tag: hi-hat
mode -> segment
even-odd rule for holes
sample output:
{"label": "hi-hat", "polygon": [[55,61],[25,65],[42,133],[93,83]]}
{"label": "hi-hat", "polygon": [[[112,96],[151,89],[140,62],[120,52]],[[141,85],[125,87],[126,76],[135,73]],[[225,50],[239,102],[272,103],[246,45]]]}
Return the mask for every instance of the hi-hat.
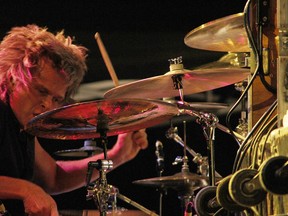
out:
{"label": "hi-hat", "polygon": [[103,153],[103,151],[102,149],[98,147],[90,148],[84,147],[82,147],[78,149],[75,149],[61,150],[54,153],[56,155],[62,157],[76,157],[85,158],[94,155],[98,154]]}
{"label": "hi-hat", "polygon": [[103,96],[106,98],[157,98],[174,97],[179,96],[179,90],[174,88],[175,84],[173,80],[174,78],[181,79],[183,90],[184,95],[188,95],[207,91],[226,86],[242,81],[248,77],[249,73],[249,69],[245,68],[234,67],[230,67],[217,68],[215,65],[215,68],[199,68],[192,70],[180,69],[171,71],[163,75],[157,76],[152,77],[121,85],[114,88],[106,92]]}
{"label": "hi-hat", "polygon": [[180,189],[188,187],[194,189],[192,190],[196,190],[203,187],[208,185],[208,178],[193,173],[187,172],[189,173],[183,172],[181,172],[174,175],[170,176],[157,177],[134,181],[133,183],[146,186],[150,186],[160,188],[169,188]]}
{"label": "hi-hat", "polygon": [[184,43],[188,46],[192,48],[208,50],[214,51],[229,52],[250,52],[250,49],[248,45],[248,37],[244,25],[244,17],[243,13],[239,13],[233,15],[227,16],[204,24],[191,31],[186,35],[184,39]]}
{"label": "hi-hat", "polygon": [[76,149],[61,150],[54,153],[56,155],[62,157],[69,157],[74,158],[72,157],[79,158],[84,158],[89,157],[93,155],[97,155],[98,154],[103,153],[103,149],[96,146],[96,141],[94,140],[92,140],[88,139],[90,140],[85,140],[84,145],[83,147]]}
{"label": "hi-hat", "polygon": [[35,117],[26,125],[25,130],[33,135],[45,138],[69,140],[99,138],[102,134],[109,136],[117,135],[121,133],[136,131],[140,129],[147,128],[161,123],[168,120],[179,113],[176,106],[163,101],[144,99],[106,99],[108,100],[103,100],[78,103],[61,107],[41,114]]}

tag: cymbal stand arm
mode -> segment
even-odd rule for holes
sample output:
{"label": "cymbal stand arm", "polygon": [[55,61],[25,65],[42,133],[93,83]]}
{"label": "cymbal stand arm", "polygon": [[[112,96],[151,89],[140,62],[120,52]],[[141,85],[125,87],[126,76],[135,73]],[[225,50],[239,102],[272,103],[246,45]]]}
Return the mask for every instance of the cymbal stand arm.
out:
{"label": "cymbal stand arm", "polygon": [[[107,180],[106,175],[107,171],[113,168],[113,163],[111,160],[107,160],[107,148],[108,140],[107,136],[108,126],[108,118],[103,111],[104,110],[99,109],[98,112],[97,127],[97,131],[100,133],[101,143],[103,147],[104,153],[104,159],[102,160],[97,160],[96,162],[90,161],[88,164],[88,171],[86,180],[87,180],[88,193],[87,198],[91,198],[91,196],[95,199],[94,200],[98,206],[100,212],[100,216],[106,216],[106,215],[108,208],[108,202],[111,192],[111,187],[107,184]],[[97,179],[92,191],[93,191],[93,194],[91,195],[91,191],[89,194],[90,186],[90,181],[92,174],[92,168],[96,168],[99,172],[100,177]]]}
{"label": "cymbal stand arm", "polygon": [[[241,117],[240,117],[238,126],[236,128],[236,132],[240,134],[241,136],[246,137],[248,133],[248,124],[247,113],[247,109],[246,105],[247,95],[245,94],[242,99],[241,104]],[[234,85],[236,90],[240,92],[242,95],[245,91],[245,89],[247,85],[247,80],[237,83]]]}
{"label": "cymbal stand arm", "polygon": [[188,159],[186,151],[187,144],[186,141],[186,121],[182,122],[184,123],[184,141],[183,156],[183,161],[182,170],[180,170],[184,173],[188,173],[189,171]]}
{"label": "cymbal stand arm", "polygon": [[215,152],[214,148],[215,134],[215,127],[213,126],[208,126],[207,128],[203,127],[204,134],[206,138],[207,142],[209,157],[208,155],[209,171],[209,178],[210,184],[211,186],[215,186],[216,181],[215,178]]}
{"label": "cymbal stand arm", "polygon": [[[199,166],[199,170],[202,175],[207,176],[208,176],[209,165],[207,165],[207,163],[204,157],[199,153],[197,153],[192,149],[188,146],[186,144],[186,149],[189,154],[194,157],[193,162],[195,163]],[[172,139],[177,143],[184,147],[184,142],[181,137],[177,134],[177,128],[172,126],[167,130],[166,135],[166,137],[170,139]],[[221,177],[221,176],[216,170],[215,173],[216,177]]]}
{"label": "cymbal stand arm", "polygon": [[195,121],[198,123],[202,126],[205,138],[206,138],[207,142],[208,151],[209,157],[208,155],[209,165],[209,180],[211,185],[214,186],[215,184],[215,158],[214,149],[215,133],[215,129],[217,124],[219,120],[218,119],[214,114],[194,111],[193,110],[181,109],[181,104],[177,104],[180,109],[180,113],[184,113],[199,118]]}

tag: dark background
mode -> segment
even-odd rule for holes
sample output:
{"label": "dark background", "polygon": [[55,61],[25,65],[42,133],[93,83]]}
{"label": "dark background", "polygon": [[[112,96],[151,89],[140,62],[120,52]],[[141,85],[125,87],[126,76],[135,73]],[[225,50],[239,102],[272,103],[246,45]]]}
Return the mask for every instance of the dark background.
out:
{"label": "dark background", "polygon": [[[35,23],[41,26],[47,26],[50,31],[55,32],[64,29],[66,34],[75,37],[76,43],[86,46],[89,50],[88,63],[89,70],[84,80],[85,83],[111,80],[94,38],[95,33],[99,32],[119,79],[142,79],[163,74],[170,70],[168,59],[182,56],[185,68],[191,68],[217,60],[226,53],[193,49],[184,44],[184,36],[196,27],[213,20],[237,13],[242,12],[246,2],[242,0],[193,0],[163,1],[159,0],[149,1],[130,0],[126,1],[98,0],[83,1],[68,0],[48,1],[44,0],[8,1],[0,0],[0,33],[2,38],[11,27]],[[155,154],[155,143],[157,139],[163,143],[165,155],[165,170],[163,175],[168,176],[181,172],[181,165],[172,166],[175,156],[183,156],[183,148],[178,144],[166,138],[165,134],[169,127],[169,122],[146,129],[150,140],[148,149],[141,151],[135,159],[118,168],[107,175],[109,184],[119,188],[120,193],[139,203],[149,209],[158,212],[159,202],[159,192],[153,188],[132,184],[136,180],[157,177]],[[215,151],[216,159],[216,169],[223,176],[228,175],[231,171],[234,156],[237,150],[237,144],[230,135],[216,129]],[[183,130],[182,121],[187,119],[187,143],[193,150],[206,156],[206,142],[200,125],[196,123],[194,118],[175,118],[174,126],[178,126],[180,136],[183,137]],[[239,95],[232,85],[211,91],[197,94],[190,96],[189,100],[196,102],[209,102],[226,103],[230,108]],[[86,201],[86,188],[81,189],[55,197],[60,209],[95,209],[94,201]],[[178,198],[177,191],[169,189],[163,199],[163,215],[181,215],[181,202]],[[79,148],[83,145],[82,140],[72,141],[60,141],[54,142],[43,139],[43,146],[52,154],[58,150]],[[212,110],[219,118],[220,123],[225,124],[225,116],[228,109]],[[190,172],[196,172],[196,166],[192,161],[192,157],[189,155]],[[232,117],[233,125],[237,124],[239,112]],[[131,205],[119,201],[118,205],[134,209]],[[116,137],[109,137],[109,148],[113,145]],[[108,84],[107,89],[111,88],[113,84]]]}

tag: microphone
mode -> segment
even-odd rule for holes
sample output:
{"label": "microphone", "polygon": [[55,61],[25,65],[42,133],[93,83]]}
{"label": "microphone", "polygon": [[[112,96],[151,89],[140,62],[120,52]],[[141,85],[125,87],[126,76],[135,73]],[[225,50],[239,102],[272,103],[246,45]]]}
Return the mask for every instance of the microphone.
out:
{"label": "microphone", "polygon": [[156,149],[155,154],[157,159],[156,160],[157,163],[156,164],[157,171],[161,174],[164,170],[164,157],[163,146],[162,141],[161,143],[158,139],[155,144]]}

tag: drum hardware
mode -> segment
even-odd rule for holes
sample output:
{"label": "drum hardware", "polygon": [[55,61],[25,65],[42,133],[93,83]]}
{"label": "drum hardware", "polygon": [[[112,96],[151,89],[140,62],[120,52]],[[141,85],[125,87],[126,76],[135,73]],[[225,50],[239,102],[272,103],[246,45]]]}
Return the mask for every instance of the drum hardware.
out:
{"label": "drum hardware", "polygon": [[108,116],[100,109],[99,108],[97,123],[97,131],[100,135],[101,139],[101,143],[103,147],[104,153],[104,158],[103,160],[91,161],[88,163],[88,167],[86,179],[86,184],[88,191],[87,198],[90,199],[92,194],[88,192],[92,189],[89,187],[93,172],[93,169],[96,168],[99,172],[100,177],[96,180],[95,186],[93,188],[93,193],[92,197],[93,197],[95,202],[99,209],[100,216],[105,216],[107,215],[108,207],[108,201],[111,194],[113,188],[108,185],[106,175],[107,171],[112,169],[113,167],[113,163],[111,160],[107,160],[107,147],[108,141],[107,136],[107,132],[109,128],[108,125]]}
{"label": "drum hardware", "polygon": [[[202,187],[207,185],[207,182],[208,178],[204,176],[199,175],[190,173],[189,168],[188,162],[188,158],[186,152],[186,135],[184,139],[185,140],[183,143],[184,147],[183,149],[184,155],[181,159],[182,165],[181,173],[171,176],[160,177],[135,181],[134,183],[147,185],[150,186],[155,186],[161,189],[170,188],[176,189],[178,193],[178,198],[181,200],[184,211],[193,200],[192,199],[194,194],[194,190],[195,190]],[[184,120],[184,134],[186,134],[186,123]]]}
{"label": "drum hardware", "polygon": [[[112,204],[109,206],[109,211],[116,212],[117,212],[118,209],[117,204],[117,198],[118,198],[136,208],[150,216],[158,216],[158,214],[157,214],[134,201],[120,193],[119,192],[118,188],[115,187],[111,185],[107,185],[106,190],[107,188],[106,193],[107,201]],[[92,184],[89,185],[88,190],[87,199],[93,199],[97,201],[98,199],[99,187],[96,182],[96,184],[92,185]]]}
{"label": "drum hardware", "polygon": [[[207,112],[216,111],[220,109],[226,109],[230,106],[227,104],[223,103],[205,102],[184,102],[184,101],[181,103],[186,104],[187,109],[191,109],[193,110]],[[176,100],[173,98],[163,98],[162,100],[168,103],[170,103],[176,105],[177,105],[178,100]]]}
{"label": "drum hardware", "polygon": [[214,151],[215,131],[218,121],[218,119],[214,114],[210,113],[196,112],[198,111],[189,110],[185,109],[185,104],[179,101],[177,104],[179,109],[180,109],[180,113],[184,113],[193,116],[197,117],[196,122],[201,125],[202,129],[203,129],[203,133],[206,139],[207,143],[208,152],[209,170],[209,181],[210,185],[214,186],[216,182],[215,175],[215,164]]}
{"label": "drum hardware", "polygon": [[[235,131],[241,135],[241,136],[246,137],[248,133],[248,127],[247,110],[247,104],[246,106],[247,95],[245,94],[242,99],[241,102],[241,118],[239,119],[239,123],[236,127]],[[239,82],[234,84],[236,90],[243,94],[244,91],[247,86],[248,81],[246,79],[245,81]]]}
{"label": "drum hardware", "polygon": [[[198,169],[201,175],[204,176],[209,176],[209,168],[208,159],[207,157],[203,157],[200,153],[197,153],[192,149],[188,146],[186,144],[186,150],[192,157],[193,155],[193,162],[197,164],[198,165]],[[167,131],[166,133],[166,137],[170,139],[172,139],[183,147],[185,147],[184,143],[181,137],[177,134],[178,132],[178,131],[177,127],[175,127],[171,126]],[[174,160],[173,165],[179,164],[179,163],[183,162],[183,158],[181,156],[177,156],[175,159],[175,162]],[[221,175],[216,171],[215,170],[215,174],[217,178],[221,178]]]}
{"label": "drum hardware", "polygon": [[167,74],[171,73],[173,74],[171,78],[172,78],[173,84],[173,88],[176,90],[178,90],[179,96],[181,101],[184,101],[184,94],[183,89],[182,76],[181,74],[177,74],[178,72],[178,71],[182,72],[184,68],[183,65],[182,56],[172,59],[169,59],[170,67],[169,65],[170,70]]}
{"label": "drum hardware", "polygon": [[[156,169],[158,173],[158,177],[161,177],[164,171],[164,166],[165,166],[164,162],[164,158],[163,145],[161,141],[157,140],[155,144],[156,165]],[[159,216],[162,216],[163,200],[163,190],[158,190],[159,192]]]}
{"label": "drum hardware", "polygon": [[170,188],[176,191],[177,191],[179,200],[181,200],[182,206],[187,206],[187,204],[193,201],[193,198],[195,190],[202,188],[208,185],[208,178],[197,174],[191,173],[187,169],[185,166],[182,166],[182,169],[180,173],[175,174],[171,176],[165,176],[153,178],[138,180],[132,183],[136,184],[153,187],[160,189],[166,189]]}

